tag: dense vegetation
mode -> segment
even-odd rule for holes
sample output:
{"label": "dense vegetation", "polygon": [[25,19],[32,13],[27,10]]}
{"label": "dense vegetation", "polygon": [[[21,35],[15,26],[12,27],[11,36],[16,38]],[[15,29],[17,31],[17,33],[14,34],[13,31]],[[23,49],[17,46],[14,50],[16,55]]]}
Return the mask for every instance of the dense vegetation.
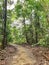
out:
{"label": "dense vegetation", "polygon": [[[14,7],[13,9],[6,9],[7,7],[3,1],[1,0],[0,1],[0,43],[2,43],[6,45],[8,45],[5,43],[12,43],[21,44],[25,43],[33,45],[37,45],[38,44],[42,46],[48,46],[49,44],[49,0],[22,0],[24,1],[17,0],[17,2]],[[8,6],[12,6],[14,2],[9,0],[8,1],[6,0],[4,1],[6,2]],[[6,10],[8,11],[4,11],[4,9]],[[4,24],[5,21],[5,26]]]}

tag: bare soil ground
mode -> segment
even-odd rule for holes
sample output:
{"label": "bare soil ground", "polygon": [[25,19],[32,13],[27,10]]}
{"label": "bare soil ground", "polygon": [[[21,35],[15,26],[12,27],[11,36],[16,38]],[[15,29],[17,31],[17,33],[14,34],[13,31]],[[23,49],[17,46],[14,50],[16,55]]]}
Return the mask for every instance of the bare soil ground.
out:
{"label": "bare soil ground", "polygon": [[35,46],[37,47],[33,47],[29,45],[18,45],[15,44],[11,45],[7,47],[3,50],[0,50],[0,65],[49,65],[49,48],[41,47],[37,46],[39,47]]}

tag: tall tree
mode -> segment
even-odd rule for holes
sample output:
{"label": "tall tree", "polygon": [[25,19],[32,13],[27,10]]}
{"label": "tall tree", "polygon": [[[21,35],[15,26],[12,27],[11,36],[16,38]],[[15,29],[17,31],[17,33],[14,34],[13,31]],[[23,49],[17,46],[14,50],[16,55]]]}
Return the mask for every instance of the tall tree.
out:
{"label": "tall tree", "polygon": [[7,0],[4,0],[3,5],[3,35],[2,46],[4,49],[7,45],[7,38],[6,35],[7,37],[6,32],[6,27],[7,15]]}

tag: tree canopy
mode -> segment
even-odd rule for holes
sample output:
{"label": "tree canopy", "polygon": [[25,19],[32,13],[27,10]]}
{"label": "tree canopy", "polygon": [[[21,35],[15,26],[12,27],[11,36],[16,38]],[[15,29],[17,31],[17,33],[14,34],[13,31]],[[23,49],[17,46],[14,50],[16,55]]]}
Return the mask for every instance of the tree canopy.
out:
{"label": "tree canopy", "polygon": [[[15,4],[14,1],[8,0],[7,3],[6,7],[5,8],[7,7],[6,11],[7,10],[6,12],[7,16],[6,14],[7,21],[3,16],[5,15],[3,15],[5,12],[3,8],[3,6],[4,2],[1,0],[0,1],[0,44],[2,42],[3,36],[3,34],[4,36],[6,32],[7,43],[11,43],[12,41],[12,43],[21,44],[25,43],[33,45],[37,45],[38,43],[38,45],[47,46],[49,45],[49,0],[22,0],[24,1],[20,0],[17,0],[17,1]],[[3,32],[3,24],[4,26],[3,17],[5,19],[6,23],[5,29],[7,30],[4,30],[4,34]],[[11,7],[11,10],[10,8],[8,10],[8,7],[10,7],[11,6],[14,6],[12,7],[14,8]],[[6,0],[5,1],[6,3]]]}

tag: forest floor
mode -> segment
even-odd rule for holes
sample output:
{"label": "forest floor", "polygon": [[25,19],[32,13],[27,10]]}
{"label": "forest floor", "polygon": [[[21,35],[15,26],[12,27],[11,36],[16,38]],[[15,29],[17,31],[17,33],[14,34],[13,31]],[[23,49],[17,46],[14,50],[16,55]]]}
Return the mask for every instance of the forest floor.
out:
{"label": "forest floor", "polygon": [[29,45],[18,45],[14,44],[12,45],[11,45],[7,47],[3,50],[0,49],[0,65],[49,65],[49,48],[42,47],[38,46],[33,47]]}

